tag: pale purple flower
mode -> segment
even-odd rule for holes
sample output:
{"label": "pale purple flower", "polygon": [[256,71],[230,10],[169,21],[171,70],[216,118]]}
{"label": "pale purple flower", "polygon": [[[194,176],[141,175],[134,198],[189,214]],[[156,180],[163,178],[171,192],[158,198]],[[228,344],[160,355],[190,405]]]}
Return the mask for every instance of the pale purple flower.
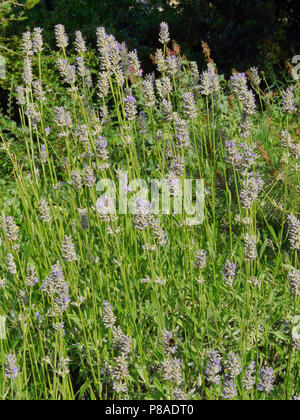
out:
{"label": "pale purple flower", "polygon": [[13,381],[17,379],[19,371],[17,364],[16,356],[14,354],[10,354],[6,356],[5,369],[5,376]]}
{"label": "pale purple flower", "polygon": [[222,370],[221,363],[221,357],[219,353],[213,350],[209,354],[209,358],[206,369],[205,374],[206,380],[210,383],[219,384],[221,379],[221,378],[220,374]]}
{"label": "pale purple flower", "polygon": [[261,370],[261,377],[260,382],[257,387],[258,390],[266,393],[269,394],[273,391],[274,387],[274,383],[275,379],[274,372],[273,368],[263,367]]}

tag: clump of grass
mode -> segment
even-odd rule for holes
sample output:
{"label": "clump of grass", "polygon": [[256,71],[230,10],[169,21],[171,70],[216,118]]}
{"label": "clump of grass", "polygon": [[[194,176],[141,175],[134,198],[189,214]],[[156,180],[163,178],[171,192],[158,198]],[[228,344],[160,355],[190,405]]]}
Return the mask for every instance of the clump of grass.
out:
{"label": "clump of grass", "polygon": [[[0,131],[2,147],[11,160],[16,192],[10,201],[1,201],[0,292],[1,337],[0,342],[0,398],[41,399],[291,399],[300,393],[299,382],[299,145],[296,133],[297,111],[293,100],[300,93],[297,80],[285,91],[274,91],[255,67],[247,75],[235,72],[229,82],[219,75],[206,45],[207,69],[201,71],[180,54],[180,48],[169,49],[169,27],[163,23],[159,37],[162,47],[155,52],[156,73],[143,75],[137,51],[130,52],[103,28],[97,29],[98,68],[89,68],[87,48],[80,32],[76,32],[75,47],[78,57],[68,56],[70,40],[62,25],[56,25],[57,68],[53,69],[53,78],[60,77],[61,88],[56,92],[44,83],[42,65],[45,52],[41,28],[23,36],[24,84],[17,87],[21,126],[18,133],[24,151],[16,153],[12,139]],[[150,179],[165,179],[171,191],[171,202],[175,201],[177,184],[187,179],[203,179],[205,188],[204,221],[199,225],[189,225],[184,214],[153,214],[142,183],[128,184],[137,178],[147,183]],[[113,213],[114,201],[101,193],[105,187],[115,188],[119,197],[125,194],[138,211],[125,216],[120,209]]]}

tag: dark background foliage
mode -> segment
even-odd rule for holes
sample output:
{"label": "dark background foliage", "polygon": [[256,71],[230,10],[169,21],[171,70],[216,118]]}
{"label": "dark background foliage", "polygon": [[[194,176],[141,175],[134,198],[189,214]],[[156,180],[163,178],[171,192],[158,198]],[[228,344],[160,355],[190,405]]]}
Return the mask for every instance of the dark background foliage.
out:
{"label": "dark background foliage", "polygon": [[114,34],[119,41],[125,41],[130,49],[138,48],[145,72],[153,69],[149,56],[158,46],[158,30],[161,20],[169,23],[172,36],[181,46],[183,52],[191,59],[198,61],[200,68],[204,61],[201,45],[202,39],[209,44],[214,59],[218,66],[219,72],[228,76],[233,67],[241,71],[254,65],[267,72],[281,72],[285,67],[285,62],[300,53],[299,36],[300,9],[298,0],[286,0],[282,2],[275,0],[209,0],[171,0],[177,4],[170,4],[170,0],[25,0],[19,1],[24,7],[14,5],[12,0],[0,0],[0,44],[10,51],[4,50],[9,71],[11,76],[0,82],[0,97],[3,108],[7,107],[7,92],[11,91],[12,79],[17,80],[21,69],[20,62],[21,58],[18,54],[21,34],[24,30],[39,26],[44,29],[44,36],[51,48],[55,44],[53,27],[58,23],[64,24],[69,35],[74,38],[74,32],[80,28],[91,47],[95,47],[95,31],[98,26],[105,26],[108,33]]}
{"label": "dark background foliage", "polygon": [[138,48],[144,57],[157,46],[157,33],[159,24],[163,19],[169,23],[172,35],[182,46],[185,52],[191,54],[195,58],[201,58],[201,40],[207,41],[221,70],[226,72],[230,71],[232,66],[243,68],[256,64],[267,65],[271,63],[279,63],[299,52],[299,35],[300,7],[298,0],[286,0],[282,2],[275,0],[209,0],[178,0],[178,6],[171,6],[169,0],[27,0],[27,5],[33,5],[37,3],[34,8],[25,9],[24,15],[27,19],[19,23],[13,23],[5,29],[7,35],[18,35],[27,27],[42,26],[49,35],[48,39],[53,40],[53,26],[58,23],[63,23],[70,33],[80,28],[93,45],[95,41],[95,29],[99,26],[104,26],[120,40],[126,40],[130,48]]}

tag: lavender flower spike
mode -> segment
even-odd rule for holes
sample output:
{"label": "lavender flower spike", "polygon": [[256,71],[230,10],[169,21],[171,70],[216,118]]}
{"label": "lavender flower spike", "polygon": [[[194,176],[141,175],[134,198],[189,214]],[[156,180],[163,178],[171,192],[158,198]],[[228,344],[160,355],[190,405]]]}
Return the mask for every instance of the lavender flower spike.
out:
{"label": "lavender flower spike", "polygon": [[214,351],[211,351],[209,355],[209,359],[205,373],[205,377],[209,383],[219,384],[221,379],[220,373],[222,369],[221,366],[221,357],[218,352]]}

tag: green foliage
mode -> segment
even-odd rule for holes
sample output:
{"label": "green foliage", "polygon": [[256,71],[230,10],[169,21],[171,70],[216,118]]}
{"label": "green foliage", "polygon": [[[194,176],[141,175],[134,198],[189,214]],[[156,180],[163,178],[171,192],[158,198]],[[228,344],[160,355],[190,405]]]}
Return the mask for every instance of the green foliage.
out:
{"label": "green foliage", "polygon": [[[163,0],[150,0],[146,3],[127,0],[100,1],[92,0],[42,0],[24,3],[24,10],[7,1],[0,3],[1,45],[5,53],[8,78],[0,81],[3,92],[0,119],[0,324],[6,318],[6,338],[0,337],[0,399],[174,399],[184,393],[187,398],[205,400],[222,399],[228,354],[231,350],[239,356],[242,370],[236,379],[237,399],[287,400],[300,393],[299,382],[300,363],[299,336],[300,304],[288,274],[299,269],[298,250],[293,246],[287,218],[291,213],[299,219],[299,119],[300,102],[289,114],[282,113],[282,97],[287,85],[293,85],[295,99],[299,98],[300,84],[284,73],[284,81],[273,71],[271,63],[283,61],[293,48],[293,44],[284,51],[279,49],[292,39],[291,26],[297,23],[296,12],[289,16],[295,2],[287,1],[285,6],[271,2],[182,0],[176,7]],[[248,86],[255,94],[256,112],[249,116],[250,134],[242,139],[240,125],[243,102],[232,95],[227,76],[213,73],[221,89],[205,97],[199,88],[200,80],[191,72],[191,61],[176,50],[175,56],[181,67],[174,72],[169,71],[171,90],[166,96],[175,111],[166,117],[156,84],[154,105],[149,107],[140,77],[133,74],[123,62],[124,84],[115,70],[109,74],[109,93],[103,98],[96,85],[103,65],[96,48],[95,28],[104,26],[131,49],[138,48],[144,73],[151,72],[158,81],[163,77],[148,57],[158,46],[158,26],[163,19],[170,22],[172,37],[183,43],[182,52],[199,60],[202,73],[207,58],[202,54],[201,39],[208,40],[221,71],[254,63],[269,66],[269,71],[258,75],[262,80],[258,87],[249,76]],[[145,216],[100,214],[96,203],[103,192],[99,180],[108,178],[115,182],[118,193],[122,192],[119,176],[121,170],[128,172],[128,181],[138,178],[148,182],[152,179],[179,181],[204,178],[205,194],[204,220],[201,225],[187,226],[185,214],[155,214],[144,229],[137,228]],[[25,101],[17,107],[15,88],[24,84],[21,33],[36,26],[44,27],[45,50],[42,55],[31,56],[34,79],[42,82],[45,98],[41,100],[31,85],[24,86]],[[270,393],[260,391],[255,387],[246,391],[242,381],[246,368],[252,360],[256,362],[255,383],[261,380],[260,369],[264,366],[274,367],[274,390]],[[229,162],[226,142],[232,139],[255,150],[255,159],[245,173],[236,165]],[[250,208],[243,207],[240,194],[252,172],[262,176],[265,184]],[[82,30],[89,46],[83,61],[91,76],[79,76],[73,41],[76,29]],[[221,353],[223,369],[219,384],[211,385],[205,375],[209,352],[214,349]],[[66,59],[68,64],[77,66],[75,85],[66,83],[57,68],[57,58]],[[70,44],[67,51],[56,48],[53,27],[61,22],[67,27]],[[145,113],[129,121],[124,100],[129,94],[135,96],[137,109]],[[245,247],[244,233],[256,236],[257,257],[249,261]],[[110,302],[120,330],[107,327],[104,314],[104,301]],[[55,292],[46,293],[42,286],[57,262],[62,266],[54,277]],[[15,353],[18,373],[15,380],[9,378],[6,356]],[[224,276],[223,269],[227,259],[236,264],[237,272],[231,284]],[[189,116],[184,98],[186,92],[193,92],[197,115]],[[183,146],[177,127],[179,116],[190,140]],[[165,364],[177,359],[182,363],[173,379]],[[197,255],[199,249],[206,251],[207,264],[200,268]],[[292,140],[284,146],[280,139],[283,128],[290,133]],[[81,173],[83,185],[76,188],[73,171]],[[12,216],[18,228],[6,227],[4,217]],[[68,287],[58,282],[62,274],[69,287],[70,302],[64,293]],[[125,355],[123,345],[130,335],[130,350]],[[163,330],[169,330],[171,338],[166,345]],[[264,2],[269,13],[265,16],[262,7]],[[58,112],[65,113],[62,122],[58,118]],[[129,189],[126,193],[131,200],[134,192]],[[60,314],[57,305],[66,306]]]}
{"label": "green foliage", "polygon": [[37,5],[40,1],[41,0],[26,0],[26,4],[25,5],[27,9],[31,9]]}
{"label": "green foliage", "polygon": [[[291,274],[298,269],[299,228],[288,226],[287,217],[292,214],[299,220],[299,154],[298,109],[290,105],[283,109],[285,82],[273,78],[271,85],[265,74],[257,73],[261,84],[254,83],[253,72],[244,82],[247,87],[232,95],[229,81],[209,64],[209,93],[205,90],[193,63],[177,51],[172,56],[178,65],[165,71],[153,68],[155,93],[152,105],[146,95],[142,81],[150,79],[128,64],[128,50],[120,51],[109,37],[109,61],[100,60],[98,51],[90,48],[83,54],[85,71],[80,73],[72,44],[66,49],[49,49],[47,37],[45,53],[31,55],[34,80],[41,82],[44,95],[37,94],[36,85],[24,85],[18,68],[10,84],[24,87],[17,113],[13,111],[14,98],[11,92],[6,105],[6,115],[0,115],[1,168],[9,177],[0,177],[0,331],[5,317],[6,337],[0,337],[0,399],[53,400],[135,399],[140,400],[188,398],[198,400],[223,400],[227,374],[232,373],[231,351],[238,356],[238,368],[233,378],[237,390],[231,399],[250,400],[289,400],[300,394],[299,381],[299,280],[291,282]],[[150,180],[168,180],[172,190],[170,201],[174,205],[175,186],[188,180],[205,180],[204,223],[189,226],[189,215],[162,211],[158,214],[113,214],[105,212],[110,197],[104,196],[100,180],[111,180],[115,183],[118,198],[122,193],[137,204],[141,191],[132,182],[138,178],[150,187]],[[264,182],[250,206],[245,206],[241,193],[248,181],[260,173]],[[222,360],[219,381],[212,385],[207,376],[208,357],[212,350],[218,351]],[[68,83],[56,67],[59,58],[76,67],[75,80]],[[262,367],[272,367],[273,389],[259,390]],[[110,69],[106,94],[97,87],[99,72],[109,62]],[[246,369],[255,360],[254,386],[247,390],[243,381]],[[240,149],[230,161],[227,141],[234,139]],[[227,261],[235,264],[236,274],[228,276],[223,268]],[[167,93],[162,93],[158,86],[168,74],[170,87]],[[245,234],[256,236],[251,253],[245,245]],[[241,130],[240,124],[247,109],[249,132]],[[300,91],[299,81],[289,80],[296,99]],[[120,181],[123,170],[128,176],[129,188],[122,186]],[[284,144],[280,134],[285,128],[292,138]],[[164,47],[162,62],[167,66],[170,52]],[[244,97],[255,100],[256,108],[248,107]],[[164,98],[172,104],[172,111],[166,112]],[[241,149],[248,150],[247,159],[241,160]],[[187,93],[192,94],[192,104],[187,104]],[[206,251],[206,265],[201,252]]]}

